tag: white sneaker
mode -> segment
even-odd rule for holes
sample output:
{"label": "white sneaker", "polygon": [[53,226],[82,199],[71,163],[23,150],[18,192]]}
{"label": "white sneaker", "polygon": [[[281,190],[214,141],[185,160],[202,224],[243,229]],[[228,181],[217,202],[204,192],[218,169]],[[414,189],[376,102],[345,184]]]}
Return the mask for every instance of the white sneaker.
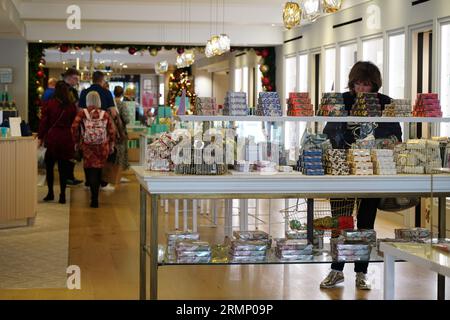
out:
{"label": "white sneaker", "polygon": [[120,182],[125,183],[127,183],[131,181],[131,180],[124,177],[123,176],[120,180]]}
{"label": "white sneaker", "polygon": [[106,191],[114,191],[115,189],[116,188],[112,185],[108,183],[105,187],[101,187],[101,190]]}

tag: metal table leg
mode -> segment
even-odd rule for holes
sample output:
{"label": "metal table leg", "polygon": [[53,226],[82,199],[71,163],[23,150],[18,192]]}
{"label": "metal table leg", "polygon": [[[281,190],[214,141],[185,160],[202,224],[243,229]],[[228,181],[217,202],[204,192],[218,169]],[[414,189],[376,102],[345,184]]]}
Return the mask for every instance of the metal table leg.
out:
{"label": "metal table leg", "polygon": [[145,300],[146,298],[146,242],[147,220],[147,193],[145,189],[140,185],[140,279],[139,284],[140,296],[140,300]]}
{"label": "metal table leg", "polygon": [[313,226],[314,220],[314,199],[307,199],[307,235],[309,242],[309,243],[313,244],[314,242],[314,224]]}
{"label": "metal table leg", "polygon": [[[438,220],[439,236],[437,236],[441,239],[445,239],[446,237],[446,199],[445,197],[441,197],[439,198],[438,209],[438,216],[439,214]],[[446,277],[442,275],[438,274],[438,291],[437,296],[438,300],[445,300],[445,283]]]}
{"label": "metal table leg", "polygon": [[151,227],[150,238],[150,300],[157,300],[158,278],[157,272],[158,266],[158,201],[159,195],[151,195],[151,224],[150,229]]}

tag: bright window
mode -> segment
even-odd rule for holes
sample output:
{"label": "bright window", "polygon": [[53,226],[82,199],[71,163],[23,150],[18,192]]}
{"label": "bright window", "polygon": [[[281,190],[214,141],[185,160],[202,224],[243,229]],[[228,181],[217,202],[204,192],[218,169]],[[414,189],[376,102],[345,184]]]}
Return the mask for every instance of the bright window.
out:
{"label": "bright window", "polygon": [[340,48],[340,92],[348,91],[348,84],[349,74],[352,68],[357,61],[357,44],[351,44],[349,45],[345,45]]}
{"label": "bright window", "polygon": [[308,92],[308,55],[306,54],[304,55],[300,55],[299,58],[299,92]]}
{"label": "bright window", "polygon": [[287,99],[289,95],[289,93],[294,92],[296,92],[296,74],[297,70],[296,61],[296,57],[294,56],[295,57],[290,57],[285,59],[285,90],[286,88],[285,95],[285,99]]}
{"label": "bright window", "polygon": [[241,92],[243,90],[242,85],[242,69],[235,69],[235,86],[234,90],[237,92]]}
{"label": "bright window", "polygon": [[243,69],[242,80],[242,91],[246,93],[247,98],[247,102],[248,104],[249,94],[249,69],[248,67],[244,67]]}
{"label": "bright window", "polygon": [[262,72],[260,70],[261,65],[259,64],[256,71],[257,73],[256,90],[256,100],[258,99],[260,91],[261,92],[263,92],[262,80]]}
{"label": "bright window", "polygon": [[335,83],[336,79],[336,49],[334,48],[330,48],[325,51],[325,85],[324,92],[334,92],[336,91],[336,87]]}
{"label": "bright window", "polygon": [[365,61],[369,61],[375,64],[379,68],[381,73],[383,74],[383,38],[379,38],[377,39],[373,39],[365,41],[363,41],[363,60]]}
{"label": "bright window", "polygon": [[[440,97],[441,101],[442,109],[444,117],[450,117],[450,24],[442,25],[441,34],[442,35],[441,42],[441,74],[440,72],[441,80]],[[446,123],[441,124],[441,136],[450,136],[450,124]]]}
{"label": "bright window", "polygon": [[405,36],[404,34],[389,36],[389,96],[395,99],[405,99]]}

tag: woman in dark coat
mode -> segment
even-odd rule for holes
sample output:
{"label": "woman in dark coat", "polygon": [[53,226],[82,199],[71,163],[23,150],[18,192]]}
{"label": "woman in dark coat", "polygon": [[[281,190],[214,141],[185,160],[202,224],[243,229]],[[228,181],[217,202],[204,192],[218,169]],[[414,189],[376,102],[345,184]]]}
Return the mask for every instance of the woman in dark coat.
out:
{"label": "woman in dark coat", "polygon": [[74,144],[72,139],[71,128],[73,122],[76,116],[77,110],[74,101],[71,100],[69,90],[64,81],[59,81],[55,87],[55,92],[53,98],[46,103],[42,110],[42,116],[40,121],[38,138],[40,146],[44,144],[47,149],[45,157],[46,169],[46,174],[48,189],[48,195],[42,200],[47,201],[54,201],[54,192],[53,188],[54,180],[54,166],[57,162],[60,181],[60,192],[59,203],[64,204],[66,201],[65,192],[70,166],[69,160],[74,157]]}
{"label": "woman in dark coat", "polygon": [[[362,130],[362,124],[338,123],[328,123],[324,130],[331,142],[334,149],[349,149],[354,142],[358,139],[363,139],[370,133],[374,135],[375,139],[389,139],[395,137],[398,141],[402,141],[402,131],[399,123],[370,123],[364,124],[365,130]],[[346,109],[349,113],[354,104],[358,93],[377,93],[382,86],[382,79],[381,74],[377,66],[370,62],[358,62],[353,67],[350,73],[348,86],[350,91],[344,94],[344,101]],[[358,209],[357,224],[357,229],[374,229],[375,220],[380,199],[362,199]],[[345,264],[343,263],[334,262],[331,266],[331,271],[319,287],[324,288],[332,288],[344,281],[343,269]],[[366,290],[371,290],[370,284],[366,276],[369,262],[355,262],[356,283],[357,289]],[[386,104],[390,104],[392,99],[385,95],[378,93],[378,97],[381,105],[381,109],[384,110]],[[336,199],[348,206],[353,200]],[[332,202],[332,215],[339,213],[339,208],[335,208]]]}

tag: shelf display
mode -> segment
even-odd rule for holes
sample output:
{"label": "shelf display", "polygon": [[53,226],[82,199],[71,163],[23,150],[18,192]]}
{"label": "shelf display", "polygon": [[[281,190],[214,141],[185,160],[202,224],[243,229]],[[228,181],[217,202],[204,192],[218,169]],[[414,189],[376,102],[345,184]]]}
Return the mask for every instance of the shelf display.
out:
{"label": "shelf display", "polygon": [[259,95],[256,113],[257,116],[282,116],[282,111],[281,104],[279,96],[277,92],[260,92]]}
{"label": "shelf display", "polygon": [[418,94],[414,108],[413,113],[414,117],[433,117],[442,118],[443,115],[438,94],[432,93],[427,94],[421,93],[423,94]]}
{"label": "shelf display", "polygon": [[369,261],[371,252],[371,246],[368,242],[362,241],[355,241],[349,240],[342,236],[338,238],[331,239],[331,253],[334,261],[341,262]]}
{"label": "shelf display", "polygon": [[395,229],[395,239],[399,240],[416,241],[424,241],[428,239],[430,239],[431,235],[429,230],[424,228],[413,228],[411,229]]}
{"label": "shelf display", "polygon": [[289,93],[289,99],[287,100],[288,110],[287,112],[288,116],[301,117],[310,117],[314,116],[314,109],[309,96],[309,93],[297,93]]}
{"label": "shelf display", "polygon": [[206,263],[210,262],[211,258],[211,248],[208,242],[197,240],[184,240],[176,242],[176,258],[178,263]]}
{"label": "shelf display", "polygon": [[398,144],[395,148],[395,157],[397,168],[397,172],[401,174],[423,174],[425,173],[430,174],[437,168],[442,168],[442,162],[439,142],[437,141],[422,139],[414,139],[404,143]]}
{"label": "shelf display", "polygon": [[342,93],[323,93],[320,106],[317,111],[317,116],[332,117],[344,117],[348,116],[348,112],[346,110]]}
{"label": "shelf display", "polygon": [[382,114],[381,106],[379,98],[378,93],[358,93],[356,99],[355,104],[354,104],[350,113],[351,116],[368,117],[380,117]]}
{"label": "shelf display", "polygon": [[393,99],[391,103],[392,104],[389,104],[385,105],[385,109],[383,110],[382,115],[384,117],[412,117],[411,104],[411,100],[403,99]]}
{"label": "shelf display", "polygon": [[244,92],[234,92],[228,91],[225,98],[223,114],[230,116],[247,116],[249,113],[249,109],[247,103],[247,94]]}
{"label": "shelf display", "polygon": [[328,149],[325,156],[326,172],[328,175],[341,176],[345,176],[350,175],[350,167],[347,158],[347,151],[338,149]]}
{"label": "shelf display", "polygon": [[370,154],[370,150],[360,149],[349,149],[348,152],[348,159],[351,169],[351,173],[354,175],[374,175],[373,165]]}
{"label": "shelf display", "polygon": [[146,162],[146,169],[153,171],[169,171],[173,170],[173,163],[171,157],[171,153],[177,142],[174,140],[170,134],[163,134],[147,147]]}
{"label": "shelf display", "polygon": [[308,260],[313,260],[313,245],[308,244],[307,240],[280,239],[276,239],[275,242],[276,242],[275,253],[276,257],[283,261],[294,261],[299,260],[303,261]]}
{"label": "shelf display", "polygon": [[323,151],[320,149],[313,149],[311,150],[303,150],[303,153],[299,160],[297,165],[298,171],[301,171],[304,175],[317,176],[325,175],[323,160]]}
{"label": "shelf display", "polygon": [[397,171],[396,164],[394,160],[394,151],[389,149],[375,149],[371,151],[372,160],[374,165],[374,173],[377,175],[396,175]]}
{"label": "shelf display", "polygon": [[218,115],[218,107],[216,102],[216,98],[212,97],[196,97],[195,101],[195,115],[202,115],[209,116]]}
{"label": "shelf display", "polygon": [[360,241],[367,242],[373,244],[375,244],[377,240],[376,235],[376,231],[374,230],[368,229],[370,230],[342,230],[342,233],[341,233],[345,240],[350,241]]}

